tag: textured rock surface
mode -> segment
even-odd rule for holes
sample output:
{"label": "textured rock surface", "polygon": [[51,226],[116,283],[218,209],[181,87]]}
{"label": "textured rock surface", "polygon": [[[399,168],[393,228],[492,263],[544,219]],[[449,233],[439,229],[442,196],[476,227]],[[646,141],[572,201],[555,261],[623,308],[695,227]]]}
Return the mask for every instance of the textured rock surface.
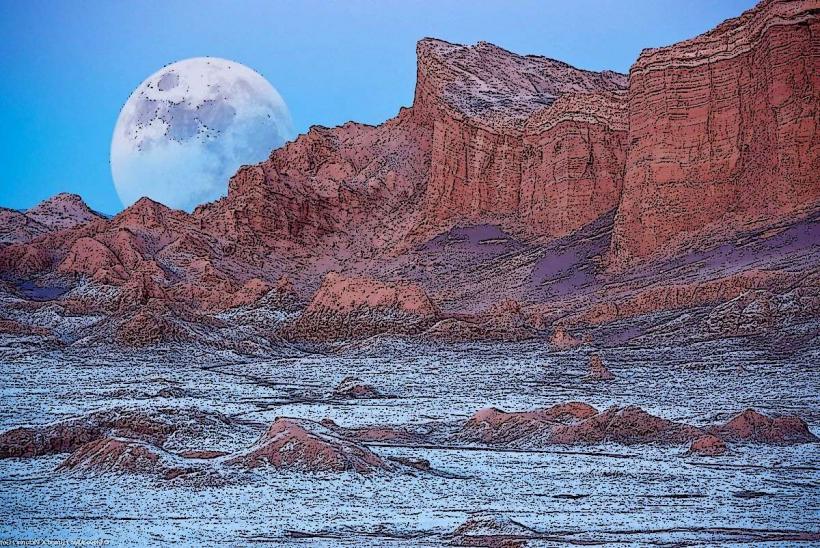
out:
{"label": "textured rock surface", "polygon": [[382,469],[391,469],[390,465],[366,448],[335,437],[329,433],[315,432],[306,429],[293,419],[278,418],[258,441],[256,445],[246,452],[229,459],[226,463],[253,469],[266,466],[277,468],[314,472],[340,472],[351,471],[361,473],[367,473]]}
{"label": "textured rock surface", "polygon": [[818,438],[811,433],[805,421],[796,416],[770,417],[759,413],[752,409],[747,409],[723,425],[712,429],[713,434],[729,441],[740,441],[781,445],[818,442]]}
{"label": "textured rock surface", "polygon": [[44,455],[71,452],[90,442],[110,437],[139,441],[162,447],[167,444],[172,437],[179,436],[185,444],[206,436],[212,441],[218,432],[232,423],[222,415],[195,410],[163,408],[152,411],[117,409],[93,412],[78,418],[70,419],[43,426],[15,428],[0,434],[0,458],[28,458]]}
{"label": "textured rock surface", "polygon": [[292,332],[293,338],[309,340],[335,340],[362,337],[386,332],[397,333],[418,333],[434,322],[438,314],[437,308],[419,286],[405,282],[382,282],[367,278],[342,276],[331,271],[325,277],[321,286],[297,321]]}
{"label": "textured rock surface", "polygon": [[820,195],[820,141],[817,136],[820,99],[820,59],[816,44],[820,27],[816,2],[764,0],[757,7],[701,36],[664,48],[645,50],[629,72],[629,144],[623,192],[615,224],[612,252],[615,263],[621,266],[672,251],[685,244],[703,245],[710,240],[726,240],[745,228],[795,216],[808,209],[817,208]]}
{"label": "textured rock surface", "polygon": [[697,310],[685,327],[700,337],[766,337],[766,333],[789,331],[790,340],[807,345],[815,336],[820,297],[816,289],[820,209],[817,122],[817,16],[809,1],[770,1],[696,39],[643,53],[632,69],[629,84],[623,74],[586,72],[543,57],[517,55],[486,43],[467,47],[427,38],[418,43],[418,78],[413,106],[378,126],[348,123],[334,129],[315,127],[256,166],[245,166],[230,180],[228,196],[188,214],[142,199],[112,219],[99,218],[70,195],[60,195],[27,213],[3,210],[8,241],[34,240],[0,247],[0,274],[17,298],[58,302],[52,312],[63,320],[42,320],[18,301],[0,311],[4,325],[49,329],[64,343],[150,345],[195,341],[254,353],[277,345],[285,338],[327,342],[386,333],[423,335],[432,341],[519,340],[552,333],[552,348],[563,351],[582,344],[620,343],[648,334],[651,321],[596,340],[592,330],[619,322],[635,322],[671,310]]}
{"label": "textured rock surface", "polygon": [[720,456],[726,453],[727,449],[725,442],[721,439],[713,435],[706,435],[693,441],[688,452],[690,454],[705,456]]}
{"label": "textured rock surface", "polygon": [[[624,135],[621,96],[614,93],[627,85],[624,76],[613,72],[597,73],[579,70],[558,61],[534,56],[522,57],[484,42],[467,47],[427,38],[418,43],[418,73],[412,115],[432,132],[430,177],[424,197],[425,220],[439,228],[455,221],[479,222],[494,218],[514,229],[533,235],[557,236],[569,233],[617,205],[624,154],[622,147]],[[567,206],[579,206],[576,215],[562,213]],[[556,99],[572,93],[572,98]]]}
{"label": "textured rock surface", "polygon": [[591,354],[589,357],[589,371],[588,378],[592,380],[605,381],[613,380],[615,377],[609,369],[604,364],[600,355],[596,354]]}
{"label": "textured rock surface", "polygon": [[48,199],[25,211],[18,211],[0,207],[0,244],[25,243],[39,236],[58,230],[74,228],[91,221],[103,219],[104,217],[90,209],[78,195],[66,193],[60,193]]}

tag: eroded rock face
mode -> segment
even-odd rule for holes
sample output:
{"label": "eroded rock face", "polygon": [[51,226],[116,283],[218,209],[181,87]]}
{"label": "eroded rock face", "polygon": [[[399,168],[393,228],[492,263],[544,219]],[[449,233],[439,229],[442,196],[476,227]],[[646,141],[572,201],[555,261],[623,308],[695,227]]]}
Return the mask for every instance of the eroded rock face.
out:
{"label": "eroded rock face", "polygon": [[645,50],[629,72],[629,142],[623,191],[612,241],[612,260],[619,267],[671,252],[688,242],[703,245],[710,240],[726,240],[747,227],[795,217],[817,206],[820,195],[820,141],[816,138],[820,100],[820,60],[813,43],[820,29],[816,2],[765,0],[756,7],[700,36],[668,47]]}
{"label": "eroded rock face", "polygon": [[508,444],[523,439],[529,440],[549,436],[552,429],[560,425],[569,424],[574,424],[597,415],[597,411],[594,407],[578,402],[571,402],[566,404],[559,404],[549,408],[523,412],[507,412],[494,408],[482,409],[467,421],[459,434],[460,438],[466,441],[478,442],[486,444]]}
{"label": "eroded rock face", "polygon": [[330,271],[325,277],[321,286],[297,321],[292,331],[292,336],[298,339],[324,341],[364,337],[382,333],[408,334],[421,332],[436,320],[438,313],[436,306],[419,286],[406,282],[383,282],[361,277],[346,277]]}
{"label": "eroded rock face", "polygon": [[533,529],[506,516],[490,513],[481,513],[473,515],[452,532],[451,544],[462,546],[479,546],[496,548],[525,546],[528,539],[537,539],[540,535]]}
{"label": "eroded rock face", "polygon": [[507,412],[492,408],[480,410],[463,425],[456,435],[459,440],[475,443],[521,448],[535,448],[553,445],[581,445],[611,442],[625,445],[644,444],[678,445],[691,442],[690,453],[717,456],[726,451],[726,442],[746,442],[777,445],[812,443],[818,441],[801,419],[793,416],[772,418],[748,409],[723,425],[701,428],[655,416],[636,406],[614,407],[601,412],[586,404],[573,402],[533,411]]}
{"label": "eroded rock face", "polygon": [[[427,38],[418,43],[418,76],[412,115],[432,133],[430,178],[424,198],[425,219],[435,226],[448,228],[456,220],[473,221],[497,218],[510,227],[531,234],[555,236],[566,234],[615,207],[619,196],[624,155],[623,97],[614,93],[626,87],[623,75],[611,72],[597,73],[579,70],[558,61],[534,56],[522,57],[484,42],[467,47]],[[560,214],[564,207],[579,206],[571,215]]]}
{"label": "eroded rock face", "polygon": [[79,195],[67,193],[59,193],[41,202],[25,212],[26,216],[52,231],[73,228],[94,220],[105,219],[102,215],[90,209]]}
{"label": "eroded rock face", "polygon": [[227,463],[250,469],[269,466],[274,468],[316,472],[346,472],[368,473],[381,469],[391,469],[390,465],[365,447],[340,439],[326,432],[309,431],[293,419],[279,418],[270,426],[268,430],[250,450],[228,460]]}
{"label": "eroded rock face", "polygon": [[133,474],[138,473],[157,474],[163,468],[159,452],[156,448],[143,442],[120,438],[105,437],[90,442],[83,445],[76,450],[59,466],[57,470],[90,472],[95,473],[120,473]]}

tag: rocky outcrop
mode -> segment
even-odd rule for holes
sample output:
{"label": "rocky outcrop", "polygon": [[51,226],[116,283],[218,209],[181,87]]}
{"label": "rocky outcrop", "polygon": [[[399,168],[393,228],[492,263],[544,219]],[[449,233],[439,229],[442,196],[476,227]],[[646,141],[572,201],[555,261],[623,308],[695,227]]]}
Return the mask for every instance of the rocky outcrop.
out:
{"label": "rocky outcrop", "polygon": [[105,219],[102,215],[90,209],[78,194],[60,193],[48,199],[25,211],[21,211],[4,208],[0,208],[0,244],[24,243],[54,231],[74,228],[91,221]]}
{"label": "rocky outcrop", "polygon": [[[425,221],[434,226],[448,228],[455,221],[479,222],[494,218],[511,228],[533,235],[559,236],[570,232],[615,207],[619,196],[624,153],[623,97],[613,93],[626,87],[623,75],[609,72],[597,73],[579,70],[558,61],[534,56],[522,57],[484,42],[467,47],[427,38],[417,45],[418,75],[412,115],[432,134],[431,170],[424,200]],[[578,205],[573,214],[563,214],[564,207]]]}
{"label": "rocky outcrop", "polygon": [[725,442],[743,442],[779,445],[810,443],[819,441],[799,417],[768,417],[749,409],[722,425],[701,428],[651,415],[637,406],[613,407],[601,412],[586,404],[573,402],[543,409],[520,412],[507,412],[492,408],[480,410],[463,425],[456,435],[459,440],[483,445],[533,449],[554,445],[584,445],[605,443],[678,445],[691,442],[690,453],[717,456],[726,451]]}
{"label": "rocky outcrop", "polygon": [[128,439],[105,437],[84,444],[75,451],[59,466],[57,470],[95,473],[114,473],[133,474],[137,473],[158,474],[163,469],[159,450],[146,443]]}
{"label": "rocky outcrop", "polygon": [[278,418],[251,449],[226,461],[230,465],[239,466],[250,469],[265,467],[313,472],[346,472],[369,473],[374,471],[391,469],[391,465],[366,448],[336,437],[317,427],[312,431],[305,428],[294,419]]}
{"label": "rocky outcrop", "polygon": [[526,546],[526,540],[535,540],[543,536],[533,529],[508,517],[492,513],[478,513],[471,516],[463,523],[456,528],[451,535],[450,541],[452,545],[461,546],[477,546],[493,548],[509,548]]}
{"label": "rocky outcrop", "polygon": [[817,137],[820,103],[820,59],[815,46],[820,27],[816,3],[809,1],[763,0],[758,6],[698,37],[664,48],[644,50],[629,72],[629,137],[624,184],[612,241],[612,264],[621,267],[662,255],[668,255],[686,245],[704,246],[714,241],[724,241],[752,226],[793,218],[820,206],[820,141]]}
{"label": "rocky outcrop", "polygon": [[591,406],[577,402],[572,402],[565,404],[559,404],[549,408],[531,411],[510,413],[494,408],[483,409],[475,413],[464,425],[459,434],[459,438],[465,441],[478,442],[485,444],[510,444],[522,439],[531,440],[549,434],[552,428],[559,425],[576,424],[597,415],[597,410]]}
{"label": "rocky outcrop", "polygon": [[727,446],[723,440],[713,435],[706,435],[693,441],[689,449],[688,454],[692,455],[709,456],[721,456],[727,452]]}
{"label": "rocky outcrop", "polygon": [[747,409],[733,418],[723,425],[712,428],[710,432],[726,441],[745,442],[784,445],[807,443],[812,443],[820,441],[809,429],[805,421],[795,416],[769,417],[751,409]]}
{"label": "rocky outcrop", "polygon": [[296,322],[290,334],[294,339],[324,341],[349,339],[370,336],[382,333],[409,334],[421,332],[436,320],[438,313],[436,306],[419,286],[406,282],[384,282],[362,277],[347,277],[330,271],[325,277],[321,286]]}
{"label": "rocky outcrop", "polygon": [[231,424],[229,419],[220,415],[191,409],[160,408],[152,411],[128,409],[115,409],[93,412],[83,416],[41,426],[16,428],[0,434],[0,458],[29,458],[38,456],[71,452],[90,442],[109,437],[140,441],[160,447],[166,446],[173,437],[185,437],[184,444],[206,437],[212,442],[220,430]]}
{"label": "rocky outcrop", "polygon": [[348,376],[341,381],[333,391],[333,397],[343,399],[377,399],[383,397],[376,388],[371,385],[366,383],[355,377]]}
{"label": "rocky outcrop", "polygon": [[0,245],[18,243],[24,243],[49,232],[48,228],[30,218],[23,212],[16,210],[5,208],[0,208]]}
{"label": "rocky outcrop", "polygon": [[60,193],[41,202],[25,212],[27,217],[52,231],[74,228],[91,221],[104,219],[105,217],[89,208],[78,194]]}
{"label": "rocky outcrop", "polygon": [[[803,219],[803,211],[818,210],[817,80],[811,36],[817,34],[816,10],[808,0],[765,0],[756,8],[698,38],[641,54],[628,79],[616,73],[584,71],[544,57],[518,55],[486,43],[467,47],[427,38],[418,43],[418,78],[413,106],[377,127],[350,122],[334,129],[315,127],[257,165],[242,167],[230,181],[228,196],[186,214],[144,198],[111,219],[96,218],[71,197],[61,196],[32,213],[7,211],[9,231],[33,240],[0,247],[0,277],[15,285],[36,280],[66,290],[65,311],[112,316],[98,325],[105,334],[73,333],[63,338],[88,342],[113,337],[123,344],[147,345],[203,338],[215,317],[234,326],[237,339],[248,333],[253,347],[287,338],[314,341],[342,340],[386,333],[423,336],[437,341],[526,339],[553,327],[552,347],[558,351],[589,342],[589,330],[601,325],[676,309],[715,308],[698,327],[711,337],[762,335],[795,321],[811,322],[818,312],[817,298],[805,276],[816,250],[803,253],[817,238],[818,213]],[[338,305],[344,298],[359,294],[354,306]],[[810,338],[809,329],[795,328],[796,337]],[[315,301],[295,317],[313,292]],[[736,259],[725,258],[724,245]]]}
{"label": "rocky outcrop", "polygon": [[615,377],[612,373],[604,364],[599,354],[591,354],[589,357],[589,372],[587,376],[588,379],[596,381],[609,381],[614,379]]}

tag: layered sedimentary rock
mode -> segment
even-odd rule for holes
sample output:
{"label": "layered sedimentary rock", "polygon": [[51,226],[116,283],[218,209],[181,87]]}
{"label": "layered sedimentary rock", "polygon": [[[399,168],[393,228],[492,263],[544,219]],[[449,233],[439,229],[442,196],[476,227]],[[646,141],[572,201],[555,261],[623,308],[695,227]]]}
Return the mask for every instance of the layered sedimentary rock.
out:
{"label": "layered sedimentary rock", "polygon": [[644,50],[629,72],[629,138],[623,193],[617,214],[612,244],[612,260],[620,267],[673,251],[686,244],[706,245],[709,240],[726,240],[747,227],[795,217],[819,206],[820,197],[820,140],[817,135],[820,116],[820,54],[818,50],[819,23],[817,2],[765,0],[756,7],[700,36],[665,48]]}
{"label": "layered sedimentary rock", "polygon": [[[627,84],[623,75],[611,72],[597,73],[579,70],[558,61],[534,56],[521,57],[485,42],[467,47],[427,38],[417,45],[418,75],[412,115],[432,133],[430,175],[424,199],[425,222],[438,227],[454,223],[497,219],[507,226],[529,234],[553,237],[571,232],[617,205],[624,155],[623,96],[617,93]],[[577,215],[567,215],[565,207],[577,207]]]}
{"label": "layered sedimentary rock", "polygon": [[[100,218],[72,196],[62,195],[27,212],[4,210],[7,244],[0,249],[0,273],[16,296],[43,298],[34,283],[58,289],[65,312],[109,315],[96,334],[76,331],[62,340],[115,340],[129,345],[195,340],[238,321],[252,324],[252,347],[280,336],[312,340],[335,340],[383,333],[420,334],[436,340],[519,340],[554,330],[553,348],[566,349],[590,342],[588,328],[675,309],[713,308],[700,327],[711,336],[761,335],[794,321],[811,322],[818,314],[816,282],[808,278],[820,215],[801,216],[819,206],[817,9],[809,1],[768,1],[696,39],[643,53],[631,70],[628,88],[625,75],[584,71],[547,58],[517,55],[486,43],[466,47],[428,38],[418,42],[418,78],[413,105],[379,126],[350,123],[332,129],[315,127],[257,165],[242,167],[229,182],[228,196],[188,214],[142,199],[112,219]],[[385,283],[419,287],[442,313],[412,311],[363,299],[353,311],[317,302],[295,317],[331,270],[348,279],[375,280],[367,289],[356,283],[342,283],[336,295],[375,292]],[[28,330],[23,313],[3,311],[0,316],[15,332]]]}

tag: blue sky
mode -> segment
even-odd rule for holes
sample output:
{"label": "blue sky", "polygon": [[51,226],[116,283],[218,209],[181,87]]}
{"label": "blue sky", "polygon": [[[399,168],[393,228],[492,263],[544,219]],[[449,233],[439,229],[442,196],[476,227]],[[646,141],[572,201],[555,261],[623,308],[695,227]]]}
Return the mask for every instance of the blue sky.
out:
{"label": "blue sky", "polygon": [[0,206],[26,208],[62,190],[81,194],[94,209],[113,214],[122,208],[113,186],[109,166],[110,138],[121,106],[143,79],[167,63],[194,56],[216,56],[238,61],[260,72],[279,90],[290,108],[296,130],[301,134],[314,124],[333,126],[351,120],[377,124],[411,103],[415,78],[415,41],[427,35],[470,45],[482,39],[516,52],[554,57],[584,69],[627,71],[643,47],[664,46],[700,33],[754,5],[751,0],[694,0],[454,1],[370,0],[282,2],[267,1],[149,0],[134,2],[56,0],[44,1],[0,0]]}

